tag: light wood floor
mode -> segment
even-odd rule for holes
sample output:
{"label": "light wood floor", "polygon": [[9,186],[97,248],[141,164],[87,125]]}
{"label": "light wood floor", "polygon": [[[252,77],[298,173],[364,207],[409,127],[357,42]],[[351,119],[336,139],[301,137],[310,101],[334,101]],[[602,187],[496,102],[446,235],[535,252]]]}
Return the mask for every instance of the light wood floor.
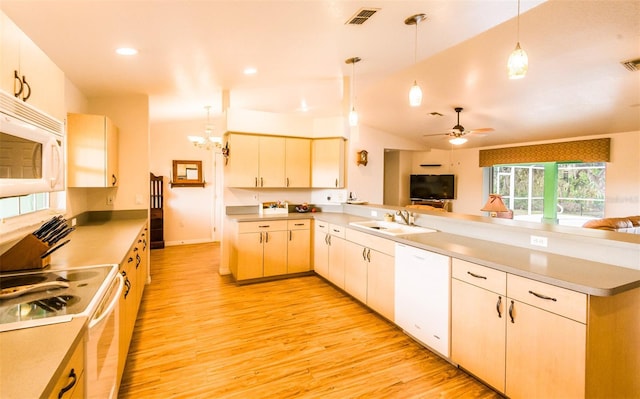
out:
{"label": "light wood floor", "polygon": [[219,244],[198,244],[151,251],[152,283],[146,287],[136,325],[120,390],[119,398],[404,398],[499,398],[496,393],[416,343],[396,327],[318,277],[311,276],[236,287],[229,276],[219,276]]}

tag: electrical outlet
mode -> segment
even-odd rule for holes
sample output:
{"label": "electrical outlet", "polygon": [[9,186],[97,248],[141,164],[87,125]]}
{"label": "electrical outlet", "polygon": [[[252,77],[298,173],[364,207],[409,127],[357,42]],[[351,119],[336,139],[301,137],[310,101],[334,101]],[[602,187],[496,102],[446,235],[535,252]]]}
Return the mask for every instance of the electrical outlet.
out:
{"label": "electrical outlet", "polygon": [[113,205],[114,201],[114,197],[112,195],[108,195],[106,200],[106,204],[109,205]]}
{"label": "electrical outlet", "polygon": [[548,246],[548,241],[547,237],[537,236],[533,235],[531,236],[530,237],[530,244],[535,246],[546,247]]}

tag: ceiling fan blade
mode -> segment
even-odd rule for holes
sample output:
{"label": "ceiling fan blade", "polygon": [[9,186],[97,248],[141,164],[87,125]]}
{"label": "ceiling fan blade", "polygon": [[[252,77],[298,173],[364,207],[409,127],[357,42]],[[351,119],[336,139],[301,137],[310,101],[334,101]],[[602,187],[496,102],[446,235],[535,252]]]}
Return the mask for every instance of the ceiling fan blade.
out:
{"label": "ceiling fan blade", "polygon": [[496,129],[490,128],[481,128],[477,129],[473,129],[468,132],[469,133],[485,133],[494,131]]}
{"label": "ceiling fan blade", "polygon": [[423,137],[440,136],[448,136],[452,134],[449,132],[445,132],[443,133],[425,134],[424,133]]}

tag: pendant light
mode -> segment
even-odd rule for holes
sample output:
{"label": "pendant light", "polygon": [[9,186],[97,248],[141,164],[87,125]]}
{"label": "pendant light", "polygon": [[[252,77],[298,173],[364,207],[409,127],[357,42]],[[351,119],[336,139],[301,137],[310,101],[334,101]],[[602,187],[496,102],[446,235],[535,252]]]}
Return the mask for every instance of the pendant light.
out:
{"label": "pendant light", "polygon": [[509,79],[519,79],[524,78],[527,72],[528,68],[528,57],[525,51],[521,48],[519,40],[520,26],[520,0],[518,0],[517,30],[517,44],[514,50],[509,57],[508,62],[508,75]]}
{"label": "pendant light", "polygon": [[[418,24],[423,21],[427,18],[425,14],[417,14],[412,16],[405,19],[404,23],[407,25],[415,25],[415,32],[414,55],[414,66],[417,62],[418,33]],[[413,107],[417,107],[421,105],[423,95],[422,90],[415,79],[414,83],[409,92],[409,104]]]}
{"label": "pendant light", "polygon": [[355,64],[361,61],[361,58],[357,57],[353,57],[346,60],[345,59],[345,63],[353,65],[352,66],[351,92],[351,110],[349,113],[349,125],[355,128],[358,124],[358,115],[355,109]]}
{"label": "pendant light", "polygon": [[210,112],[211,106],[205,106],[207,113],[207,121],[205,125],[204,134],[200,136],[192,135],[188,136],[188,140],[193,143],[194,146],[207,150],[210,150],[215,147],[221,147],[222,139],[219,137],[212,136],[213,130],[213,126],[210,122]]}

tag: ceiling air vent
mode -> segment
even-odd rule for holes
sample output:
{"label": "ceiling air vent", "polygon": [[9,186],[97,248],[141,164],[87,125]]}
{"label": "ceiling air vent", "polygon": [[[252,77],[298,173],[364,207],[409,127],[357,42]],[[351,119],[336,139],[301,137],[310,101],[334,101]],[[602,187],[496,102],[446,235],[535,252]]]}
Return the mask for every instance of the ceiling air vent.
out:
{"label": "ceiling air vent", "polygon": [[623,61],[621,63],[627,70],[632,71],[636,71],[640,70],[640,58],[636,59]]}
{"label": "ceiling air vent", "polygon": [[357,11],[354,15],[349,18],[345,24],[357,25],[361,25],[364,23],[376,13],[381,9],[378,8],[362,8]]}

